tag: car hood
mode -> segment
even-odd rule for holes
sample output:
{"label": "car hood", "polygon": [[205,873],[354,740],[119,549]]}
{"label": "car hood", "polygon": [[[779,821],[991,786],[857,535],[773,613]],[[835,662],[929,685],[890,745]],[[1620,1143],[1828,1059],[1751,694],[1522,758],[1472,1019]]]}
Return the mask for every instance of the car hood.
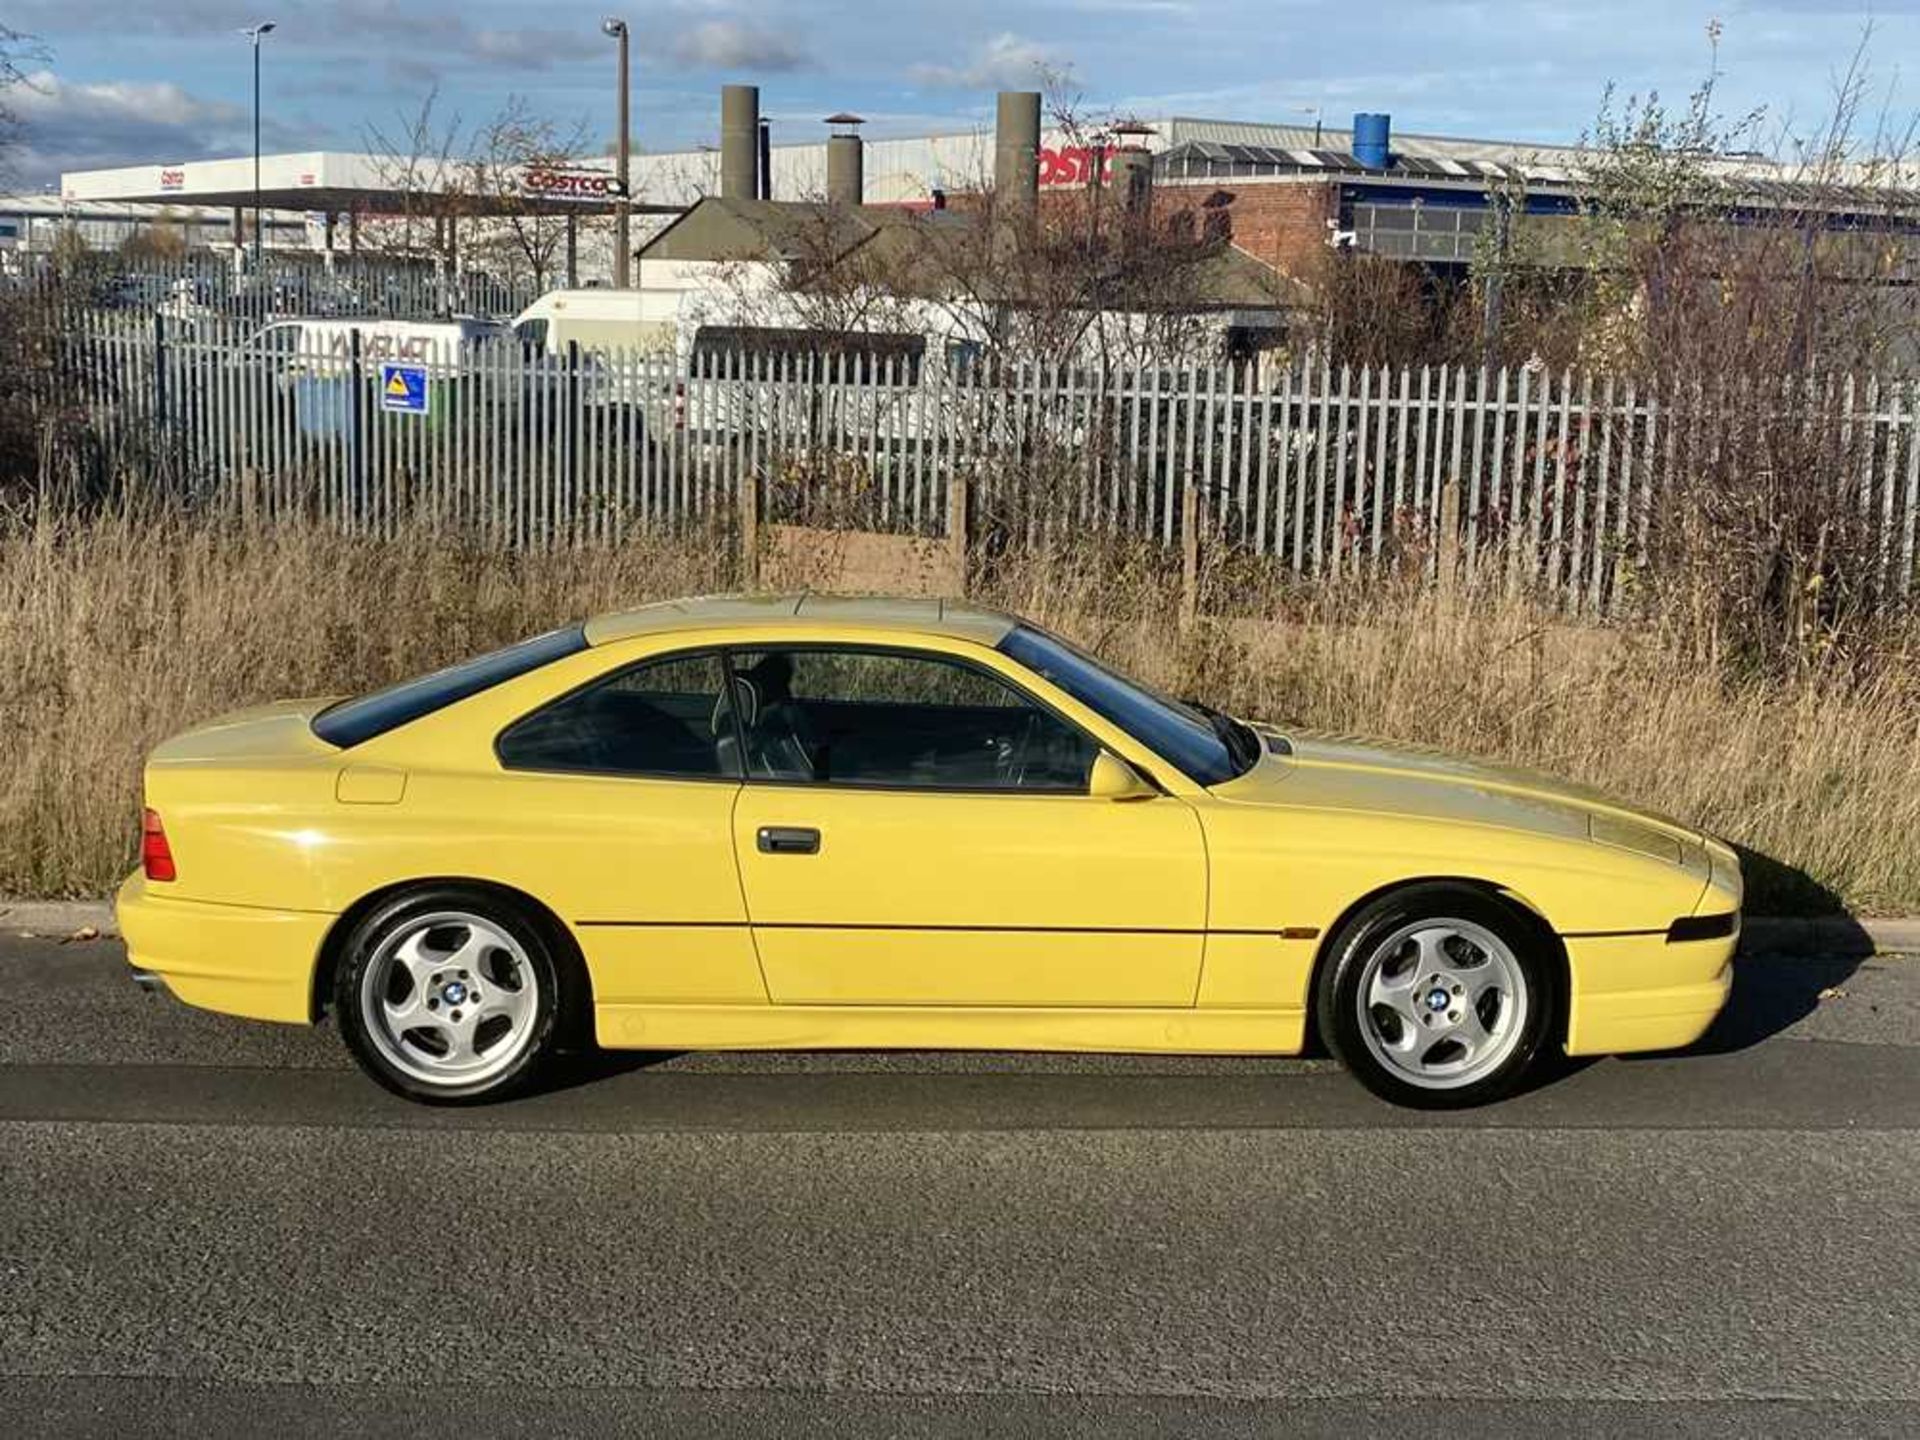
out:
{"label": "car hood", "polygon": [[1220,798],[1248,803],[1386,813],[1592,839],[1681,864],[1696,858],[1708,842],[1704,836],[1671,817],[1627,806],[1599,791],[1530,770],[1464,760],[1435,750],[1330,735],[1262,729],[1269,753],[1249,773],[1213,791]]}

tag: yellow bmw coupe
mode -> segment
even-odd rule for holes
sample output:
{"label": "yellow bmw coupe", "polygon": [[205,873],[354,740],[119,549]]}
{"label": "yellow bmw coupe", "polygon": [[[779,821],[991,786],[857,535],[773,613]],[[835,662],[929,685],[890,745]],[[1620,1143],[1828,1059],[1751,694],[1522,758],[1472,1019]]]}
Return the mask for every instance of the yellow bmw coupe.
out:
{"label": "yellow bmw coupe", "polygon": [[1042,629],[1003,614],[944,602],[807,597],[675,601],[591,620],[355,700],[279,703],[226,716],[162,744],[147,764],[142,866],[119,891],[118,916],[138,976],[199,1007],[310,1024],[331,1011],[358,1062],[380,1083],[420,1101],[471,1101],[520,1091],[568,1043],[644,1049],[882,1047],[1270,1053],[1301,1051],[1311,1027],[1370,1089],[1402,1104],[1460,1106],[1506,1093],[1550,1046],[1582,1054],[1680,1047],[1700,1036],[1727,999],[1743,886],[1734,851],[1689,829],[1531,774],[1281,732],[1158,695]]}

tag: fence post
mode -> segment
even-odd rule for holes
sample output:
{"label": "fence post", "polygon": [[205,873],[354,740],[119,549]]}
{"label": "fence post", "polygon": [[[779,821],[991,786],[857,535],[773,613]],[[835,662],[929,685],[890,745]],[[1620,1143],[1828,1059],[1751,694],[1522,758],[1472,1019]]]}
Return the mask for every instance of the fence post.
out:
{"label": "fence post", "polygon": [[348,473],[351,496],[348,512],[351,522],[357,523],[366,498],[365,456],[362,433],[364,396],[361,328],[356,325],[350,330],[348,401]]}
{"label": "fence post", "polygon": [[757,476],[750,471],[741,477],[738,496],[741,560],[744,589],[757,590],[760,584],[761,556],[759,504],[759,488]]}
{"label": "fence post", "polygon": [[1191,624],[1197,616],[1198,602],[1199,492],[1190,466],[1184,474],[1181,503],[1181,535],[1182,579],[1179,623],[1183,628]]}
{"label": "fence post", "polygon": [[969,547],[968,482],[964,474],[954,473],[948,481],[948,512],[946,544],[949,564],[956,596],[964,596],[967,588]]}
{"label": "fence post", "polygon": [[1440,526],[1437,541],[1437,577],[1439,594],[1443,601],[1450,600],[1456,591],[1459,579],[1461,554],[1460,531],[1460,489],[1458,477],[1450,475],[1443,483],[1440,500]]}
{"label": "fence post", "polygon": [[581,351],[577,340],[569,339],[567,351],[567,380],[564,400],[566,412],[564,421],[565,439],[564,471],[567,489],[566,516],[571,539],[577,539],[580,504],[582,456],[581,451]]}
{"label": "fence post", "polygon": [[153,377],[154,417],[156,427],[165,426],[167,399],[165,352],[165,314],[157,309],[153,317],[154,346]]}

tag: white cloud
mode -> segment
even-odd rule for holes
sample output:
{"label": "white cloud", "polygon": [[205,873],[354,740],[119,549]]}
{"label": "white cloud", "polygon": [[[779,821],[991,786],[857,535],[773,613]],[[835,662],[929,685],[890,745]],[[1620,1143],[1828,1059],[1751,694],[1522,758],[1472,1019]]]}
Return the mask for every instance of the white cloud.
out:
{"label": "white cloud", "polygon": [[809,63],[807,54],[799,44],[779,32],[749,22],[730,19],[710,19],[669,35],[664,42],[667,56],[676,63],[693,68],[721,70],[793,71]]}
{"label": "white cloud", "polygon": [[1047,50],[1040,43],[1003,31],[980,46],[971,61],[960,65],[925,63],[913,66],[909,74],[919,84],[929,87],[979,90],[1029,88],[1039,83],[1044,69],[1057,65]]}
{"label": "white cloud", "polygon": [[[19,146],[7,156],[8,168],[17,179],[33,186],[53,182],[62,170],[147,162],[184,160],[231,153],[251,145],[250,112],[236,105],[199,98],[175,83],[112,81],[77,84],[43,69],[9,92],[8,103],[19,119]],[[276,142],[286,138],[270,123],[267,131]]]}

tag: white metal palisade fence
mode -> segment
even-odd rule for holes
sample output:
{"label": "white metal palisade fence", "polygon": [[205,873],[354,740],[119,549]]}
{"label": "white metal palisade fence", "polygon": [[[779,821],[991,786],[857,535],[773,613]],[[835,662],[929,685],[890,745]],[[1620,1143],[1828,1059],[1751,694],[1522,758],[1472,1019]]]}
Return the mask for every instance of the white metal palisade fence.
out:
{"label": "white metal palisade fence", "polygon": [[1224,543],[1314,577],[1450,553],[1556,592],[1571,608],[1604,609],[1647,554],[1664,487],[1714,461],[1732,426],[1757,420],[1830,437],[1832,464],[1803,483],[1823,486],[1872,535],[1880,596],[1913,597],[1920,502],[1920,408],[1913,382],[1841,377],[1708,385],[1656,393],[1607,375],[1438,367],[1238,366],[1113,370],[1028,365],[994,371],[937,353],[767,355],[715,349],[678,364],[670,355],[542,353],[501,338],[411,358],[426,373],[425,415],[384,404],[381,342],[371,334],[270,353],[237,334],[94,314],[70,322],[61,393],[84,403],[116,478],[274,510],[303,506],[350,528],[388,531],[424,511],[501,545],[544,546],[615,539],[633,527],[724,521],[750,486],[765,519],[804,518],[812,486],[855,497],[856,524],[903,533],[940,534],[951,479],[964,476],[975,509],[1055,536],[1101,528],[1178,544],[1191,513],[1201,542]]}
{"label": "white metal palisade fence", "polygon": [[104,253],[90,256],[77,270],[44,255],[23,256],[18,274],[0,276],[0,290],[37,297],[46,305],[121,311],[121,319],[138,319],[133,313],[168,307],[179,313],[188,308],[260,323],[263,319],[324,315],[431,320],[457,314],[508,319],[535,300],[543,289],[524,277],[508,279],[473,269],[457,270],[443,260],[369,253],[332,255],[270,248],[262,253],[259,268],[205,250],[133,261]]}

